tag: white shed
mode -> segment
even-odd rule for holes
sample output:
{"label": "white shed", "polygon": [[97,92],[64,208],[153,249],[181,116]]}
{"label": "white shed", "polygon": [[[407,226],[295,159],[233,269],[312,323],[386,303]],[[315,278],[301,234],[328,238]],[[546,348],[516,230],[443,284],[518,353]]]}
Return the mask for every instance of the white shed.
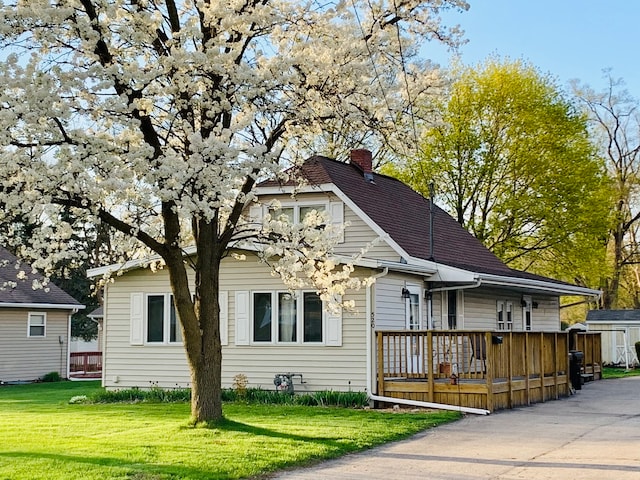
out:
{"label": "white shed", "polygon": [[604,364],[624,365],[626,367],[639,364],[634,345],[640,340],[640,310],[593,310],[588,312],[586,323],[590,332],[601,332],[602,344],[602,360]]}

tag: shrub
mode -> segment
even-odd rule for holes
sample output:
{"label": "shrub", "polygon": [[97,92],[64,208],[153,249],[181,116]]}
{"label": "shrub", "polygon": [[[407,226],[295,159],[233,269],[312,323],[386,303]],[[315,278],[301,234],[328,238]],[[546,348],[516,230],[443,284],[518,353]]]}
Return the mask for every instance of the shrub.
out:
{"label": "shrub", "polygon": [[640,362],[640,341],[639,341],[634,344],[637,358]]}
{"label": "shrub", "polygon": [[[241,402],[259,404],[281,404],[308,406],[336,406],[348,408],[360,408],[368,405],[368,395],[364,392],[356,392],[320,391],[312,393],[293,394],[274,390],[264,390],[260,388],[247,388],[243,389],[222,389],[222,402]],[[125,402],[129,403],[142,402],[168,403],[179,402],[189,402],[191,398],[191,391],[187,388],[164,389],[155,385],[146,390],[135,388],[100,392],[92,396],[89,401],[95,403],[114,403]]]}
{"label": "shrub", "polygon": [[171,403],[178,402],[186,402],[190,401],[191,393],[190,389],[185,388],[163,389],[157,386],[153,386],[147,390],[143,390],[136,387],[128,389],[109,391],[103,391],[96,394],[91,397],[91,401],[95,403],[112,403],[127,402],[131,403],[140,402]]}
{"label": "shrub", "polygon": [[246,398],[247,393],[248,377],[243,374],[236,374],[234,377],[234,381],[232,385],[232,388],[235,392],[238,398],[242,399]]}
{"label": "shrub", "polygon": [[88,403],[89,401],[88,397],[85,395],[80,395],[72,397],[69,401],[69,404],[81,404]]}
{"label": "shrub", "polygon": [[62,379],[60,375],[57,371],[53,371],[44,375],[41,380],[44,382],[58,382],[62,380]]}

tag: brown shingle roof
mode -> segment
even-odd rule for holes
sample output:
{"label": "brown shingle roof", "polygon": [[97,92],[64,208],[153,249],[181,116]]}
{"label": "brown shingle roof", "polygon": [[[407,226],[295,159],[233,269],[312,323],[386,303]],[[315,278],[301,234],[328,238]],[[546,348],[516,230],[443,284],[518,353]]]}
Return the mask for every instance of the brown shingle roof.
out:
{"label": "brown shingle roof", "polygon": [[[22,262],[19,269],[14,268],[18,262],[17,258],[4,248],[0,246],[0,307],[3,304],[37,304],[60,305],[72,305],[81,307],[80,303],[68,294],[50,282],[45,289],[32,289],[34,279],[42,281],[44,276],[37,274],[33,274],[29,265]],[[26,274],[26,279],[17,279],[18,274],[22,269]],[[5,286],[5,282],[16,282],[16,287]]]}
{"label": "brown shingle roof", "polygon": [[[300,175],[311,184],[333,183],[402,248],[411,256],[427,260],[432,259],[439,263],[475,272],[535,280],[550,281],[562,284],[566,283],[544,277],[511,269],[442,209],[434,205],[433,212],[434,247],[432,258],[430,252],[429,201],[397,179],[376,173],[373,174],[373,183],[366,182],[362,172],[357,166],[340,162],[321,156],[313,156],[300,166],[290,171],[291,176]],[[275,181],[262,182],[261,186],[275,186],[280,184]],[[290,185],[296,184],[293,179],[286,183]]]}

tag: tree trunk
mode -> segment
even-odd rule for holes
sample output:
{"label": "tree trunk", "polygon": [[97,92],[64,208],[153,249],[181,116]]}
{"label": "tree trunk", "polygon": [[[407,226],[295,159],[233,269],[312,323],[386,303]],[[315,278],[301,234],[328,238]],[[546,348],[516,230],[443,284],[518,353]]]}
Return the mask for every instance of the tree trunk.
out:
{"label": "tree trunk", "polygon": [[210,245],[198,249],[195,284],[195,295],[192,297],[184,261],[180,249],[167,261],[176,308],[180,320],[183,336],[183,341],[190,370],[191,388],[191,414],[193,423],[210,423],[214,424],[222,419],[221,376],[221,361],[222,357],[219,327],[220,323],[219,290],[219,275],[221,258],[214,246]]}
{"label": "tree trunk", "polygon": [[[213,335],[203,335],[203,348],[198,363],[190,363],[191,375],[191,415],[194,423],[206,422],[211,423],[219,422],[223,417],[221,391],[221,349],[219,335],[216,339],[210,338],[208,342],[205,338]],[[201,315],[208,315],[208,317],[202,317],[201,324],[207,323],[219,325],[219,307],[215,313],[211,312],[206,314],[201,311]]]}

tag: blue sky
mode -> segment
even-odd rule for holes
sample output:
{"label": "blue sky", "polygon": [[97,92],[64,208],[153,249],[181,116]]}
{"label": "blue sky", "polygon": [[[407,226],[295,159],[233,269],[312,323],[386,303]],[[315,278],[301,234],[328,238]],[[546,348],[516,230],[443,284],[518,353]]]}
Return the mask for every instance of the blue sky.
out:
{"label": "blue sky", "polygon": [[[630,94],[640,99],[640,0],[468,0],[471,9],[462,13],[448,12],[443,17],[446,24],[460,24],[468,43],[460,48],[461,59],[464,64],[476,64],[492,54],[513,59],[525,59],[542,71],[554,75],[561,86],[565,87],[570,79],[576,78],[598,90],[605,88],[602,69],[611,68],[613,77],[623,79]],[[448,52],[427,44],[425,56],[444,66],[448,64]]]}

